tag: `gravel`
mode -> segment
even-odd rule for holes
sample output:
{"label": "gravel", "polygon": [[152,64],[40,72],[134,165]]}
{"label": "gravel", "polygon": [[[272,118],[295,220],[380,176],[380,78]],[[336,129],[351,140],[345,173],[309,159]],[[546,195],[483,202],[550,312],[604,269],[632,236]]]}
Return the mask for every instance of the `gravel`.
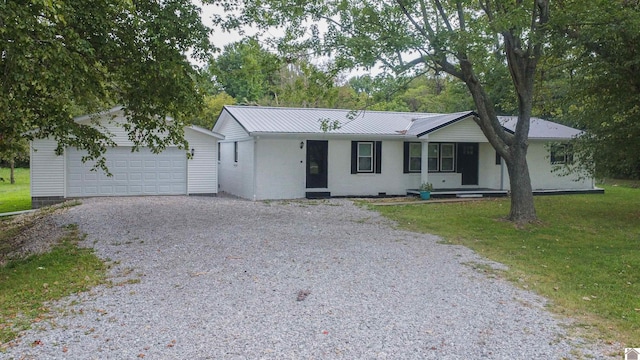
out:
{"label": "gravel", "polygon": [[377,213],[361,209],[347,200],[269,202],[252,202],[227,198],[173,197],[104,198],[88,199],[58,217],[60,224],[77,223],[88,235],[82,244],[95,248],[98,255],[111,263],[111,286],[100,286],[89,292],[72,296],[54,305],[55,312],[51,321],[37,324],[0,356],[9,359],[440,359],[480,358],[495,359],[539,358],[544,359],[574,358],[582,353],[602,359],[604,349],[567,334],[568,321],[556,318],[545,310],[545,299],[515,287],[486,268],[505,268],[499,264],[487,261],[465,247],[440,244],[438,237],[397,230]]}

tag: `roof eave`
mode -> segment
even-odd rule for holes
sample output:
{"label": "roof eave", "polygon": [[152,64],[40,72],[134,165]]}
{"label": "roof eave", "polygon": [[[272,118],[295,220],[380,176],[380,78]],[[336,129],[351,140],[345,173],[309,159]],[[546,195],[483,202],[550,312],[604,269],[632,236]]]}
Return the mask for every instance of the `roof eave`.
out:
{"label": "roof eave", "polygon": [[74,118],[75,123],[76,122],[81,122],[93,119],[99,117],[107,115],[112,115],[124,109],[124,107],[120,105],[107,110],[96,113],[83,115]]}
{"label": "roof eave", "polygon": [[289,136],[298,138],[311,137],[319,137],[317,136],[325,137],[338,138],[361,139],[367,138],[370,139],[417,139],[416,135],[396,134],[377,134],[355,133],[344,133],[322,132],[249,132],[249,136],[256,137],[262,136],[267,137],[278,137]]}
{"label": "roof eave", "polygon": [[213,137],[214,137],[221,140],[225,138],[225,136],[216,132],[211,131],[207,129],[194,125],[190,125],[192,126],[188,126],[188,128],[199,133]]}
{"label": "roof eave", "polygon": [[529,137],[529,140],[542,141],[567,141],[574,140],[575,138],[575,136],[571,136],[573,137]]}

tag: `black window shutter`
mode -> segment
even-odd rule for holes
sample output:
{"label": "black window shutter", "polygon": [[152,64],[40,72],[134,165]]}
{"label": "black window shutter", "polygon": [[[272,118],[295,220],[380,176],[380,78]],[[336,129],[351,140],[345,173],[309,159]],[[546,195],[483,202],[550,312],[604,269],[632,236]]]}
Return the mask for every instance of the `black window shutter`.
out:
{"label": "black window shutter", "polygon": [[376,141],[375,144],[375,173],[379,174],[381,173],[381,169],[382,155],[381,156],[382,148],[382,141]]}
{"label": "black window shutter", "polygon": [[573,164],[574,162],[574,160],[573,155],[574,157],[573,150],[573,144],[567,144],[566,147],[567,155],[566,159],[568,164]]}
{"label": "black window shutter", "polygon": [[404,142],[404,147],[403,166],[403,173],[409,173],[409,156],[410,142]]}
{"label": "black window shutter", "polygon": [[357,174],[357,163],[358,159],[357,158],[358,142],[356,141],[352,141],[351,144],[351,174]]}

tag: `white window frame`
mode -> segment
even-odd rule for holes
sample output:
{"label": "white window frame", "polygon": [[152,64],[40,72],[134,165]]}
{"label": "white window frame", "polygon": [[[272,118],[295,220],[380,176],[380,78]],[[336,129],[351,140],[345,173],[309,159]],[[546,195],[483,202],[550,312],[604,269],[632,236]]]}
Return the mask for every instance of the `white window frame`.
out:
{"label": "white window frame", "polygon": [[[408,165],[407,167],[409,172],[413,172],[417,173],[421,172],[422,147],[422,143],[416,142],[410,142],[409,145],[409,155],[407,161],[408,161]],[[418,158],[420,161],[417,162],[418,166],[418,168],[412,168],[412,158]],[[412,148],[416,148],[417,147],[419,155],[417,156],[412,156]]]}
{"label": "white window frame", "polygon": [[[374,163],[374,150],[375,152],[374,142],[357,142],[357,173],[374,173],[375,164]],[[362,169],[360,160],[366,158],[370,158],[370,169]],[[369,145],[370,149],[370,155],[361,155],[360,149],[361,145]]]}
{"label": "white window frame", "polygon": [[[439,171],[442,172],[454,172],[456,164],[455,163],[456,158],[455,149],[456,151],[455,143],[441,143],[440,146],[440,152]],[[445,159],[451,159],[451,168],[449,169],[443,169],[443,160]],[[445,153],[443,149],[445,146],[451,148],[451,155],[449,156],[444,156],[444,152]]]}
{"label": "white window frame", "polygon": [[[428,160],[427,162],[429,167],[430,163],[429,160],[433,159],[434,157],[436,160],[436,167],[435,169],[427,168],[428,172],[439,172],[439,167],[440,159],[439,161],[440,148],[439,143],[429,143],[428,146]],[[435,151],[432,151],[431,147],[436,147]]]}
{"label": "white window frame", "polygon": [[[433,142],[428,144],[429,147],[433,146],[437,148],[437,153],[434,157],[432,149],[428,148],[428,160],[434,158],[437,160],[436,169],[428,169],[428,172],[435,173],[440,173],[438,172],[446,173],[450,173],[455,172],[456,166],[456,143],[445,143]],[[451,159],[451,169],[443,169],[443,159]],[[448,147],[451,146],[451,156],[443,156],[443,147]],[[429,161],[426,162],[429,164]]]}

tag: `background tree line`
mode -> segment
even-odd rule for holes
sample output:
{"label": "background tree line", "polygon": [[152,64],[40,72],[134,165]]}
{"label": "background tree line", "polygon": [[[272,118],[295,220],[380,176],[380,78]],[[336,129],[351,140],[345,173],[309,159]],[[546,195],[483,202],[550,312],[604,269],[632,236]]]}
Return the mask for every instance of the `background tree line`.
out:
{"label": "background tree line", "polygon": [[316,65],[307,56],[282,56],[270,51],[254,38],[247,38],[240,41],[227,45],[220,54],[209,63],[204,116],[193,121],[204,127],[212,128],[223,106],[237,104],[289,107],[303,107],[418,112],[452,112],[470,110],[474,105],[464,86],[445,74],[437,74],[429,72],[413,77],[393,77],[382,74],[374,76],[368,74],[349,77],[344,72],[336,71],[331,63]]}
{"label": "background tree line", "polygon": [[[640,177],[640,75],[640,2],[636,0],[561,0],[387,0],[383,1],[349,0],[328,3],[320,0],[210,1],[229,11],[214,16],[214,23],[226,31],[250,26],[264,32],[217,50],[210,42],[211,30],[202,24],[200,9],[189,0],[144,0],[104,2],[89,0],[73,0],[61,3],[26,0],[0,1],[0,157],[9,163],[26,152],[26,140],[51,136],[59,142],[59,153],[67,146],[83,149],[104,168],[103,152],[114,142],[99,129],[77,125],[72,117],[122,104],[132,124],[126,129],[134,143],[159,152],[170,143],[185,147],[182,126],[193,123],[211,128],[224,103],[430,112],[477,111],[479,125],[506,161],[513,179],[525,172],[528,118],[536,115],[583,129],[585,134],[573,148],[597,176]],[[501,115],[518,115],[520,122],[515,135],[502,132],[496,117]],[[379,74],[346,78],[352,69],[370,69],[379,67]],[[269,40],[263,34],[274,26],[283,30],[284,36]],[[513,188],[526,189],[527,176],[523,176]],[[198,68],[190,59],[196,59],[208,66]],[[318,66],[317,58],[330,59]],[[321,32],[317,22],[327,24]],[[530,210],[526,218],[536,218]]]}

